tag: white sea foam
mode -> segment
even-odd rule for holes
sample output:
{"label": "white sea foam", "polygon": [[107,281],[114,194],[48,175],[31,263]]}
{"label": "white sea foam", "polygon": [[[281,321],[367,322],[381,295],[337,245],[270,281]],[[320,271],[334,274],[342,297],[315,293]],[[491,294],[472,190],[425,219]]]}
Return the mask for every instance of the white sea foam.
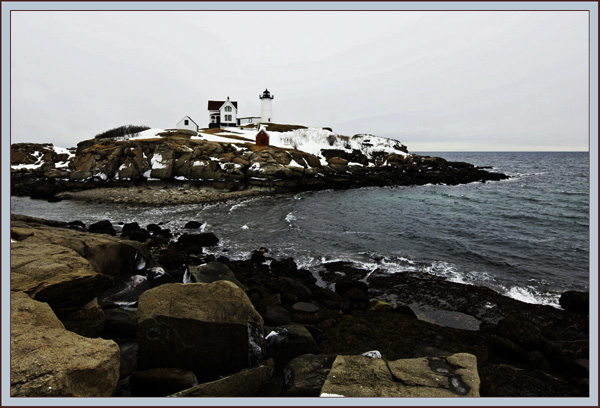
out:
{"label": "white sea foam", "polygon": [[288,223],[291,227],[292,226],[292,222],[297,220],[296,216],[291,212],[286,215],[285,219]]}

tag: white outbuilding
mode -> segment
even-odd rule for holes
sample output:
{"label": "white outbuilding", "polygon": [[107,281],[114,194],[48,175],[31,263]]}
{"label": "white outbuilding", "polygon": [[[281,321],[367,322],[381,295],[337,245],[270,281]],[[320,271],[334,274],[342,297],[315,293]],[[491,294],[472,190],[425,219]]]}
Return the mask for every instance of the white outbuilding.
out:
{"label": "white outbuilding", "polygon": [[176,129],[187,130],[198,132],[199,128],[199,127],[189,116],[185,116],[176,124]]}

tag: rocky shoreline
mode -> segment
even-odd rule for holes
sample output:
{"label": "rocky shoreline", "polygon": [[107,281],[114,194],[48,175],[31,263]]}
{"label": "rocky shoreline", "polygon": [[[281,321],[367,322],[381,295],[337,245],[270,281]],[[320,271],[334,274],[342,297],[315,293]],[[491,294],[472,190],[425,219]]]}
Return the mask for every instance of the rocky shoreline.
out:
{"label": "rocky shoreline", "polygon": [[282,397],[585,397],[589,395],[589,294],[569,291],[560,298],[564,310],[517,301],[485,288],[455,283],[426,274],[405,272],[392,275],[358,269],[341,262],[325,264],[323,274],[298,268],[293,259],[274,259],[266,248],[258,248],[241,261],[206,254],[204,249],[219,244],[218,234],[198,231],[200,220],[191,220],[182,231],[169,231],[154,223],[143,227],[133,223],[117,228],[107,221],[86,226],[77,221],[61,222],[11,215],[11,397],[82,396],[93,397]]}
{"label": "rocky shoreline", "polygon": [[156,206],[212,203],[259,196],[270,194],[269,189],[253,189],[238,191],[228,191],[216,189],[200,188],[169,187],[158,185],[148,185],[141,187],[109,187],[97,188],[79,191],[72,191],[59,193],[55,197],[60,200],[64,199],[100,203],[123,204],[130,204],[138,206]]}

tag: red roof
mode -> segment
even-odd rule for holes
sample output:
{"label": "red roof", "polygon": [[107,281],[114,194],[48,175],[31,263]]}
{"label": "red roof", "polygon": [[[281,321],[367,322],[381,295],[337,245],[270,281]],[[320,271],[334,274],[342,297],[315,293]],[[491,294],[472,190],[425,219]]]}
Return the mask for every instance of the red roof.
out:
{"label": "red roof", "polygon": [[[208,103],[208,110],[219,110],[221,107],[226,101],[217,101],[209,100]],[[234,106],[236,109],[237,110],[238,108],[237,101],[230,101]]]}

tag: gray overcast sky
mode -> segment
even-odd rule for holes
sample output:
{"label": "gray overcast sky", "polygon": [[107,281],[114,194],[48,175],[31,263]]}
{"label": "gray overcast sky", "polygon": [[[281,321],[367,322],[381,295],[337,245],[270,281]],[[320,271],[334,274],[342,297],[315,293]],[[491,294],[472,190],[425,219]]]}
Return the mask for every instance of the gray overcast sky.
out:
{"label": "gray overcast sky", "polygon": [[412,151],[493,150],[588,150],[588,14],[583,11],[500,11],[478,12],[441,11],[351,12],[281,12],[151,11],[123,12],[13,11],[11,15],[11,40],[12,142],[50,142],[68,148],[101,132],[127,123],[160,128],[172,128],[186,114],[202,126],[208,125],[207,100],[230,98],[239,102],[239,116],[260,116],[259,94],[267,87],[275,96],[273,108],[274,122],[331,127],[340,134],[370,133],[400,140]]}

